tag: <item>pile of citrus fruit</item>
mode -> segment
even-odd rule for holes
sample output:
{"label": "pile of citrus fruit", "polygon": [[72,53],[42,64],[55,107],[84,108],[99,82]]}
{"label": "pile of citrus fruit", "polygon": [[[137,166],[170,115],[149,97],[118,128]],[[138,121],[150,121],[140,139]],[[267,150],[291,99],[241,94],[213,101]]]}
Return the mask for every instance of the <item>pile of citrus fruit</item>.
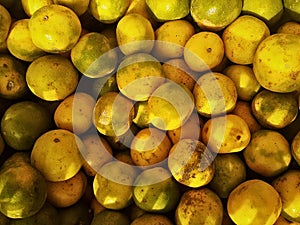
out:
{"label": "pile of citrus fruit", "polygon": [[91,0],[0,0],[0,225],[232,225],[273,225],[300,224],[300,2],[295,0]]}

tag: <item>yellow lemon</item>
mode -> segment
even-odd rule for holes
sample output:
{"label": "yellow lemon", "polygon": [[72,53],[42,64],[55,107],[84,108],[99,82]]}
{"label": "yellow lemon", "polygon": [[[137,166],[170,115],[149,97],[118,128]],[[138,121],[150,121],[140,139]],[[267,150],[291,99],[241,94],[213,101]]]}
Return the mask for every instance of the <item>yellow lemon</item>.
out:
{"label": "yellow lemon", "polygon": [[21,0],[22,5],[24,10],[28,17],[31,17],[34,13],[36,11],[42,7],[45,6],[53,4],[53,0]]}

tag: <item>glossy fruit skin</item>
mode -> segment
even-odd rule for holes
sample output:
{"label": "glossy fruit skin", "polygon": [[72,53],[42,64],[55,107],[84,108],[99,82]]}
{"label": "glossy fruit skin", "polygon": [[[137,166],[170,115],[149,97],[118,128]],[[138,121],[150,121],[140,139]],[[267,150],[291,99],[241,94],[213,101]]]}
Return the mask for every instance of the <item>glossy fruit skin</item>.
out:
{"label": "glossy fruit skin", "polygon": [[29,159],[29,155],[25,153],[14,153],[2,166],[0,172],[0,186],[1,190],[0,199],[1,204],[0,207],[0,211],[5,215],[10,218],[25,218],[33,215],[39,211],[45,203],[47,195],[46,181],[42,174],[35,168],[31,165]]}

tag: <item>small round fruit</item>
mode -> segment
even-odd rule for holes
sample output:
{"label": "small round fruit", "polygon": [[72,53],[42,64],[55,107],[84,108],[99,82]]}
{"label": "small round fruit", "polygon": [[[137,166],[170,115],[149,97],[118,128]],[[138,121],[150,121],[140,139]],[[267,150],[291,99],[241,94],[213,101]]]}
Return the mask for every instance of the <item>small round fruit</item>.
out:
{"label": "small round fruit", "polygon": [[227,206],[227,210],[229,215],[233,222],[237,224],[250,225],[256,224],[273,225],[278,218],[281,212],[282,208],[282,202],[278,192],[269,184],[264,181],[256,179],[252,179],[244,182],[237,186],[230,194],[228,198]]}
{"label": "small round fruit", "polygon": [[176,224],[181,225],[197,225],[201,224],[210,225],[221,225],[223,218],[223,208],[222,201],[216,193],[209,189],[205,187],[200,187],[202,188],[188,190],[188,191],[184,192],[177,206],[175,213],[175,218]]}
{"label": "small round fruit", "polygon": [[134,167],[119,161],[113,161],[105,164],[98,170],[96,175],[93,181],[93,191],[96,198],[101,205],[108,209],[119,210],[124,209],[132,203],[133,193],[133,189],[132,187],[137,173]]}
{"label": "small round fruit", "polygon": [[191,0],[190,7],[190,13],[193,19],[199,27],[203,30],[216,31],[220,31],[235,20],[240,14],[242,9],[242,4],[243,4],[242,0],[225,0],[221,1],[207,0]]}
{"label": "small round fruit", "polygon": [[158,166],[153,168],[147,169],[141,172],[136,178],[133,185],[133,198],[136,205],[143,210],[147,212],[158,213],[166,213],[171,211],[175,209],[177,203],[179,198],[179,188],[177,182],[173,179],[171,174],[168,170]]}
{"label": "small round fruit", "polygon": [[10,160],[13,159],[14,155],[12,155],[5,164],[0,171],[0,191],[1,189],[0,198],[0,212],[6,216],[13,219],[27,218],[37,213],[41,209],[44,204],[46,200],[47,194],[47,188],[45,179],[41,173],[34,167],[30,165],[30,162]]}
{"label": "small round fruit", "polygon": [[299,35],[282,33],[278,33],[269,36],[262,41],[259,45],[255,53],[253,63],[253,70],[257,80],[264,88],[274,92],[279,92],[283,93],[292,92],[300,88],[300,54],[297,53],[300,52],[300,39]]}
{"label": "small round fruit", "polygon": [[53,3],[56,4],[63,5],[71,9],[79,16],[83,15],[88,9],[90,0],[53,0]]}
{"label": "small round fruit", "polygon": [[246,163],[248,167],[257,173],[263,176],[268,177],[272,177],[278,175],[284,171],[287,170],[292,158],[290,150],[290,146],[288,142],[283,135],[276,131],[272,130],[266,130],[262,129],[252,134],[252,137],[250,142],[243,152],[244,158]]}
{"label": "small round fruit", "polygon": [[180,183],[185,185],[189,187],[197,188],[205,185],[209,183],[213,178],[215,170],[214,163],[214,157],[212,153],[206,147],[203,143],[197,140],[189,139],[183,139],[173,145],[169,153],[168,160],[168,167],[172,174],[175,179]]}
{"label": "small round fruit", "polygon": [[209,182],[209,187],[213,189],[221,198],[227,198],[231,191],[238,185],[246,180],[246,167],[244,163],[241,158],[235,154],[218,154],[215,158],[214,160],[215,170],[214,176],[210,183]]}
{"label": "small round fruit", "polygon": [[74,204],[79,201],[80,198],[84,195],[87,185],[87,178],[85,174],[81,171],[80,170],[77,174],[70,178],[64,181],[55,182],[47,181],[47,201],[56,207],[68,207]]}
{"label": "small round fruit", "polygon": [[46,180],[55,182],[58,181],[63,181],[75,176],[81,168],[83,163],[83,159],[81,153],[84,149],[84,145],[79,137],[67,130],[61,129],[54,129],[56,130],[51,130],[41,135],[36,141],[31,152],[31,164],[40,171],[46,179]]}
{"label": "small round fruit", "polygon": [[33,146],[37,138],[52,127],[52,119],[50,113],[42,106],[35,102],[29,101],[22,101],[11,105],[5,112],[2,118],[1,123],[1,132],[6,143],[9,146],[16,150],[30,150]]}
{"label": "small round fruit", "polygon": [[225,29],[222,35],[222,39],[224,43],[225,53],[228,59],[234,63],[244,65],[252,64],[253,62],[254,55],[259,44],[263,40],[270,35],[270,31],[267,25],[261,20],[253,16],[249,15],[244,15],[239,17],[228,26]]}
{"label": "small round fruit", "polygon": [[92,125],[93,110],[96,102],[92,96],[86,93],[82,92],[77,92],[71,95],[66,98],[59,104],[54,113],[54,121],[57,127],[71,131],[78,135],[83,133],[87,131]]}
{"label": "small round fruit", "polygon": [[93,121],[94,119],[94,124],[99,132],[104,135],[109,136],[120,136],[126,133],[129,129],[131,125],[134,114],[133,102],[124,96],[116,92],[108,92],[103,95],[98,99],[94,108],[94,114]]}
{"label": "small round fruit", "polygon": [[251,108],[253,114],[260,124],[266,128],[275,129],[280,129],[285,127],[292,123],[296,118],[298,114],[298,103],[292,94],[288,93],[277,93],[266,90],[263,90],[257,94],[253,99]]}
{"label": "small round fruit", "polygon": [[90,0],[89,7],[89,9],[94,18],[101,22],[106,24],[110,24],[114,23],[120,19],[121,18],[122,18],[130,4],[130,0],[121,0],[117,1],[105,0]]}
{"label": "small round fruit", "polygon": [[257,94],[261,87],[257,80],[251,67],[243,65],[231,65],[227,67],[226,67],[223,73],[229,77],[235,84],[238,96],[238,99],[245,101],[250,101]]}
{"label": "small round fruit", "polygon": [[136,114],[135,115],[133,119],[133,123],[137,125],[140,128],[144,128],[149,127],[150,123],[149,118],[149,114],[148,101],[137,101],[134,106]]}
{"label": "small round fruit", "polygon": [[135,165],[140,166],[149,166],[157,164],[163,161],[168,157],[171,146],[171,142],[166,133],[156,128],[144,128],[137,133],[134,137],[131,143],[130,150],[130,154],[133,161]]}
{"label": "small round fruit", "polygon": [[122,17],[118,23],[117,22],[116,33],[117,41],[120,49],[123,54],[128,55],[135,53],[142,52],[147,53],[151,52],[154,45],[155,34],[152,25],[149,20],[141,15],[136,13],[131,13],[133,14],[128,14]]}
{"label": "small round fruit", "polygon": [[42,56],[33,61],[29,66],[26,72],[26,81],[29,88],[33,94],[42,99],[48,101],[57,101],[62,100],[74,92],[77,86],[79,77],[77,71],[69,59],[60,55],[52,55],[48,55]]}
{"label": "small round fruit", "polygon": [[195,29],[191,23],[186,20],[182,19],[180,20],[168,21],[162,24],[159,28],[155,30],[155,37],[156,39],[153,51],[152,52],[160,61],[164,61],[171,58],[179,58],[183,55],[185,43],[189,40],[191,36],[195,34]]}
{"label": "small round fruit", "polygon": [[146,53],[137,53],[125,57],[119,65],[118,70],[116,74],[116,79],[118,87],[121,93],[127,97],[135,101],[146,101],[156,88],[158,88],[165,80],[161,65],[159,61],[151,55]]}
{"label": "small round fruit", "polygon": [[75,67],[83,74],[88,77],[93,78],[103,77],[107,75],[112,73],[115,69],[117,65],[118,60],[118,56],[115,50],[111,46],[108,38],[102,34],[95,32],[89,32],[81,37],[75,45],[71,50],[71,60]]}
{"label": "small round fruit", "polygon": [[189,1],[187,0],[146,0],[146,3],[152,14],[156,20],[161,22],[165,21],[182,19],[183,18],[189,14]]}
{"label": "small round fruit", "polygon": [[34,13],[36,11],[44,6],[46,6],[50,5],[54,3],[53,0],[21,0],[22,6],[24,11],[28,17],[31,17]]}
{"label": "small round fruit", "polygon": [[221,63],[224,56],[224,45],[222,40],[219,35],[215,33],[207,31],[203,31],[195,34],[188,39],[184,47],[184,59],[188,66],[193,70],[199,72],[205,71],[211,69],[215,67]]}
{"label": "small round fruit", "polygon": [[80,36],[82,30],[80,21],[77,15],[71,9],[61,5],[55,4],[49,4],[51,5],[44,6],[39,9],[30,17],[29,22],[29,28],[33,43],[39,48],[46,52],[53,53],[59,53],[66,52],[72,49],[77,42]]}
{"label": "small round fruit", "polygon": [[233,81],[227,76],[221,73],[213,72],[208,72],[201,76],[197,81],[193,89],[193,93],[195,100],[195,106],[199,114],[203,116],[208,117],[220,115],[231,112],[234,108],[236,104],[238,96],[236,87]]}
{"label": "small round fruit", "polygon": [[0,96],[1,98],[10,99],[18,99],[22,97],[26,94],[28,90],[25,79],[26,67],[21,61],[9,54],[1,54],[0,57]]}
{"label": "small round fruit", "polygon": [[169,81],[159,86],[152,94],[148,99],[149,117],[151,123],[157,128],[164,130],[173,130],[178,128],[182,126],[188,119],[191,115],[194,109],[194,98],[191,92],[186,86],[178,84],[172,81]]}
{"label": "small round fruit", "polygon": [[15,57],[24,61],[32,62],[35,59],[45,54],[45,52],[33,44],[28,25],[29,19],[22,19],[15,22],[14,22],[12,26],[9,34],[7,38],[7,47],[10,53],[15,56]]}
{"label": "small round fruit", "polygon": [[295,21],[288,21],[284,23],[277,29],[277,33],[287,33],[300,35],[300,23]]}
{"label": "small round fruit", "polygon": [[232,114],[228,114],[228,115],[216,117],[212,118],[205,122],[201,133],[202,135],[202,139],[203,143],[207,145],[211,150],[217,153],[228,153],[239,152],[245,149],[245,148],[249,143],[251,138],[251,134],[248,126],[246,122],[240,117],[236,115]]}
{"label": "small round fruit", "polygon": [[0,43],[5,43],[6,40],[9,33],[12,20],[10,13],[5,6],[1,2],[0,9],[0,13],[1,17],[0,24]]}
{"label": "small round fruit", "polygon": [[292,222],[295,222],[300,223],[300,205],[298,204],[298,200],[300,197],[300,189],[299,185],[300,181],[300,171],[298,170],[288,170],[288,171],[284,173],[275,179],[272,183],[273,186],[279,194],[282,200],[282,210],[281,215],[288,220]]}

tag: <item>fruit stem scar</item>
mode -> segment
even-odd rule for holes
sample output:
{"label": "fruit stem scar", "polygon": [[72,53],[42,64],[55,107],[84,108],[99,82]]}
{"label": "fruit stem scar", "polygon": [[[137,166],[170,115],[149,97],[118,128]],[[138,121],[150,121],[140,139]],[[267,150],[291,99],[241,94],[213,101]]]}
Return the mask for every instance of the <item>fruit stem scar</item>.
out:
{"label": "fruit stem scar", "polygon": [[47,21],[49,17],[46,15],[43,17],[44,22],[45,21]]}

